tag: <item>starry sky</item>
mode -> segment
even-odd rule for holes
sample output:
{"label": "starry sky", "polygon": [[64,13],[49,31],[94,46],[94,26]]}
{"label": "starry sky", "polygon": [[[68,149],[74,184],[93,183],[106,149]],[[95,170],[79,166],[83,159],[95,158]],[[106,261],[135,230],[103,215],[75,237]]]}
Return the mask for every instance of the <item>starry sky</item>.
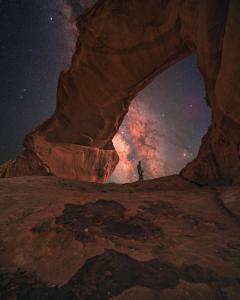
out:
{"label": "starry sky", "polygon": [[110,180],[117,182],[129,182],[137,179],[136,168],[137,161],[141,159],[145,172],[144,177],[147,179],[170,175],[178,173],[185,165],[196,157],[201,143],[201,139],[206,132],[210,124],[211,117],[210,110],[205,101],[205,90],[202,77],[198,70],[197,65],[196,57],[192,55],[188,58],[178,63],[159,75],[136,97],[132,103],[128,113],[118,133],[115,137],[113,141],[121,158],[120,162]]}
{"label": "starry sky", "polygon": [[[87,7],[91,6],[94,0],[0,0],[0,71],[1,80],[0,109],[0,163],[9,159],[13,159],[22,148],[22,142],[25,134],[52,114],[55,108],[57,82],[60,71],[68,67],[73,53],[77,32],[75,25],[75,18]],[[210,123],[210,111],[204,100],[205,93],[202,78],[197,68],[196,59],[193,55],[161,74],[134,99],[119,131],[113,141],[120,157],[120,162],[110,179],[115,182],[124,182],[136,180],[136,165],[138,160],[142,160],[145,178],[152,178],[176,173],[197,155],[201,140]]]}

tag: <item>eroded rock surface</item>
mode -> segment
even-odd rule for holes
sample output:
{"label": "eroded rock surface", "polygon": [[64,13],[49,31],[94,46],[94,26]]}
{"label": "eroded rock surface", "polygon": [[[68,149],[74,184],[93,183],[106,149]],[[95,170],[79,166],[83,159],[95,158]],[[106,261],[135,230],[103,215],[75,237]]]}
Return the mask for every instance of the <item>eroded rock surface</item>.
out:
{"label": "eroded rock surface", "polygon": [[0,180],[0,299],[32,300],[39,299],[63,300],[88,299],[100,300],[161,299],[194,299],[238,300],[240,291],[240,225],[235,216],[224,207],[221,196],[228,195],[232,187],[211,188],[198,186],[188,182],[178,175],[144,182],[121,185],[109,184],[105,185],[65,180],[57,177],[20,177]]}
{"label": "eroded rock surface", "polygon": [[112,144],[112,139],[116,133],[127,111],[132,99],[158,74],[191,53],[196,53],[199,67],[205,82],[207,100],[212,109],[212,124],[202,143],[198,157],[182,171],[182,175],[191,180],[202,184],[209,183],[220,183],[227,184],[240,182],[240,114],[239,109],[240,89],[239,85],[240,75],[240,65],[238,57],[240,50],[240,21],[239,16],[240,4],[238,0],[169,1],[155,0],[144,1],[130,0],[100,0],[94,7],[88,10],[78,21],[79,37],[70,68],[60,74],[57,96],[57,108],[52,117],[27,135],[24,145],[26,149],[15,162],[10,162],[0,169],[0,176],[5,177],[36,174],[41,175],[47,174],[90,181],[106,181],[119,160]]}

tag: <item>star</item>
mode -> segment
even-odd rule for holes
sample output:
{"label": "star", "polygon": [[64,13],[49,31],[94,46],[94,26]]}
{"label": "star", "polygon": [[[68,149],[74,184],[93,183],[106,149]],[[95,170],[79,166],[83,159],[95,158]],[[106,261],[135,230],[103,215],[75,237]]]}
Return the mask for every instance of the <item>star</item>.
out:
{"label": "star", "polygon": [[[78,16],[88,4],[95,2],[97,0],[35,1],[0,1],[4,3],[4,13],[1,19],[0,64],[4,69],[1,75],[1,83],[0,112],[7,112],[1,114],[2,128],[11,127],[11,131],[2,130],[1,138],[5,145],[10,144],[3,151],[0,145],[0,163],[10,158],[14,158],[19,150],[23,136],[38,124],[38,120],[47,119],[55,108],[55,95],[57,88],[57,81],[60,71],[69,66],[77,32],[72,25],[73,20],[69,20],[69,13],[73,19]],[[203,82],[197,68],[196,58],[192,56],[160,74],[139,96],[139,103],[124,119],[119,131],[118,147],[116,150],[123,153],[122,167],[114,175],[114,180],[123,182],[136,180],[136,166],[138,159],[144,161],[144,168],[149,178],[166,175],[179,172],[196,154],[197,147],[210,122],[210,113],[201,106],[202,117],[194,112],[199,108],[194,99],[201,101],[205,92]],[[19,22],[24,17],[30,22]],[[41,37],[35,38],[37,33],[44,38],[44,44]],[[75,3],[82,3],[77,9]],[[10,122],[10,117],[16,121]],[[62,4],[66,1],[69,6]],[[29,15],[25,16],[27,11]]]}

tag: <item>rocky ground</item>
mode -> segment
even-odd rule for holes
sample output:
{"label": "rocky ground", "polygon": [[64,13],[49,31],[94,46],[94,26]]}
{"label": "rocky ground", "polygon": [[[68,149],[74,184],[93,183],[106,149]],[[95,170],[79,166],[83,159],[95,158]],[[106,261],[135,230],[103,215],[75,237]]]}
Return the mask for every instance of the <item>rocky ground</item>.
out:
{"label": "rocky ground", "polygon": [[20,177],[0,180],[0,299],[34,300],[39,299],[95,299],[150,299],[195,299],[240,299],[240,242],[239,203],[240,187],[216,187],[198,186],[188,182],[177,175],[159,179],[122,185],[110,184],[103,185],[71,181],[53,177]]}

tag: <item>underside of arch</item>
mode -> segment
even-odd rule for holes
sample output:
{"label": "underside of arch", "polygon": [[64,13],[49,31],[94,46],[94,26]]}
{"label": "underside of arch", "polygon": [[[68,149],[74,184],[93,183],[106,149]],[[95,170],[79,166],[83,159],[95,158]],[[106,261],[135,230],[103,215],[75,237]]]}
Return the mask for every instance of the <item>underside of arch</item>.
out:
{"label": "underside of arch", "polygon": [[85,12],[78,21],[79,37],[70,68],[60,74],[57,95],[57,102],[55,114],[27,135],[24,144],[25,150],[13,161],[9,161],[0,167],[0,177],[7,177],[27,175],[53,175],[86,181],[105,182],[113,171],[118,161],[118,156],[111,141],[118,130],[132,100],[154,77],[191,53],[197,54],[198,66],[205,83],[207,100],[212,110],[212,123],[202,142],[197,158],[182,170],[181,175],[190,180],[202,184],[240,183],[240,64],[239,60],[240,46],[240,2],[236,0],[204,0],[200,1],[186,0],[151,0],[147,1],[131,0],[99,0],[95,6]]}

